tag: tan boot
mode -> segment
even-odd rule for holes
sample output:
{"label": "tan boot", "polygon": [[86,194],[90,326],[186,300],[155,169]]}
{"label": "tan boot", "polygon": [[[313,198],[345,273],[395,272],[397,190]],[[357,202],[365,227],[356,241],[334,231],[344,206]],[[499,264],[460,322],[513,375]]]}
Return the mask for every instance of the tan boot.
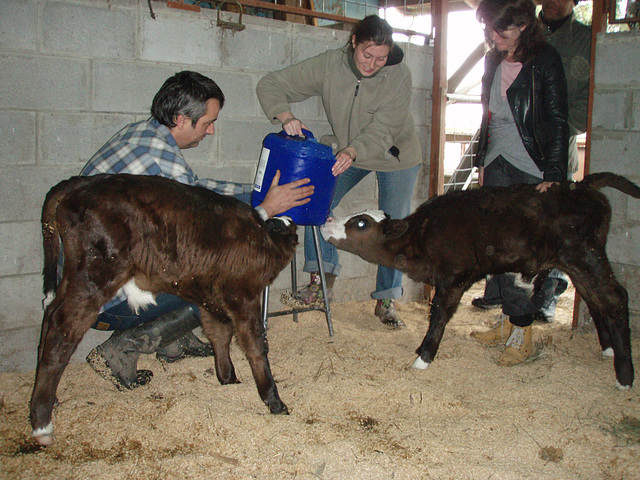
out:
{"label": "tan boot", "polygon": [[472,331],[470,335],[483,344],[491,345],[505,343],[509,337],[510,337],[513,325],[509,322],[509,317],[501,314],[498,320],[488,331]]}
{"label": "tan boot", "polygon": [[497,363],[500,366],[513,366],[524,362],[533,355],[532,334],[532,326],[524,327],[520,327],[513,325],[512,332],[507,342],[506,347]]}

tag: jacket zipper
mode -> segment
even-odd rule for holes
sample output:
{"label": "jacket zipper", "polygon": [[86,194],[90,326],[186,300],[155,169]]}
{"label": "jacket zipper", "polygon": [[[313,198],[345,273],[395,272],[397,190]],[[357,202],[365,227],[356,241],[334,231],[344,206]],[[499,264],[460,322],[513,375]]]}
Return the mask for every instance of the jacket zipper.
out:
{"label": "jacket zipper", "polygon": [[359,88],[361,81],[359,78],[356,85],[353,99],[349,114],[348,125],[347,139],[347,144],[350,144],[351,136],[350,132],[351,126],[352,115],[356,97],[358,96]]}

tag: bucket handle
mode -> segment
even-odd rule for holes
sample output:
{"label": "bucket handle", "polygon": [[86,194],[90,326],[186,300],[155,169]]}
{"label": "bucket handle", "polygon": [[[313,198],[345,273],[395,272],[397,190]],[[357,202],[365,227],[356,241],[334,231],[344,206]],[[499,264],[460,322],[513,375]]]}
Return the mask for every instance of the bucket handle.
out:
{"label": "bucket handle", "polygon": [[288,135],[283,129],[279,134],[280,136],[292,138],[297,141],[304,141],[309,140],[317,143],[317,142],[312,132],[308,130],[303,128],[302,131],[304,135],[304,139],[297,136],[292,136]]}

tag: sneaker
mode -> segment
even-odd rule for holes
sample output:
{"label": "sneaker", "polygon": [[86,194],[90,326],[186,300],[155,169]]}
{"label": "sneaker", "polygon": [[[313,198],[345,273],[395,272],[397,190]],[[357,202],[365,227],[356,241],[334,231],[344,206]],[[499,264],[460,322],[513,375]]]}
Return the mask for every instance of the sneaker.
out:
{"label": "sneaker", "polygon": [[483,343],[489,345],[493,345],[503,343],[510,337],[513,325],[510,322],[508,316],[501,314],[496,322],[491,327],[488,331],[472,331],[470,336]]}
{"label": "sneaker", "polygon": [[394,329],[398,329],[404,327],[405,325],[399,317],[396,311],[394,301],[393,299],[386,299],[384,300],[377,300],[374,312],[380,319],[382,323]]}
{"label": "sneaker", "polygon": [[477,297],[472,300],[472,305],[478,308],[485,309],[485,310],[497,308],[501,306],[502,304],[500,301],[494,302],[487,301],[484,297]]}
{"label": "sneaker", "polygon": [[[289,291],[284,292],[281,297],[281,302],[295,308],[314,307],[324,307],[324,297],[322,289],[321,280],[320,276],[318,272],[312,272],[310,275],[310,283],[301,289],[293,292]],[[327,292],[330,302],[332,298],[332,290],[327,288]]]}

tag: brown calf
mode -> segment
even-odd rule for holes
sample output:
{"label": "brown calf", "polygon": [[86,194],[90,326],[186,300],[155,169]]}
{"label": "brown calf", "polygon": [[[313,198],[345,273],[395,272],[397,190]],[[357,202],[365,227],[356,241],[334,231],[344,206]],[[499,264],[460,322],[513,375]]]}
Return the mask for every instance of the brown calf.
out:
{"label": "brown calf", "polygon": [[611,208],[606,196],[597,190],[604,187],[612,187],[640,199],[640,188],[622,177],[609,173],[588,175],[582,182],[560,184],[543,193],[536,191],[534,185],[521,185],[503,188],[483,188],[446,194],[429,200],[404,220],[391,220],[384,212],[372,211],[340,219],[329,219],[321,229],[323,237],[338,248],[358,255],[367,261],[402,270],[412,279],[435,286],[428,332],[416,352],[418,357],[412,366],[421,369],[427,368],[435,357],[446,325],[458,307],[462,294],[476,282],[491,274],[518,272],[528,279],[556,267],[569,275],[577,291],[585,301],[596,326],[603,353],[612,347],[618,387],[631,387],[634,377],[631,351],[627,291],[616,280],[606,255],[606,244],[611,215]]}
{"label": "brown calf", "polygon": [[[204,188],[189,186],[162,177],[127,175],[99,175],[90,177],[74,177],[55,186],[47,195],[42,214],[45,263],[44,268],[44,293],[49,297],[56,296],[46,308],[43,321],[34,389],[31,400],[30,415],[35,437],[42,445],[53,442],[52,411],[56,402],[56,388],[72,354],[104,304],[123,286],[133,280],[141,290],[153,293],[164,292],[178,296],[199,306],[203,331],[213,346],[217,376],[221,384],[238,383],[229,354],[229,346],[234,333],[250,364],[260,396],[272,413],[287,413],[287,407],[279,397],[267,357],[268,348],[260,313],[260,295],[291,260],[297,244],[296,225],[287,220],[273,219],[264,222],[251,207],[231,197],[220,195]],[[61,243],[64,257],[63,276],[58,284],[58,262]]]}

